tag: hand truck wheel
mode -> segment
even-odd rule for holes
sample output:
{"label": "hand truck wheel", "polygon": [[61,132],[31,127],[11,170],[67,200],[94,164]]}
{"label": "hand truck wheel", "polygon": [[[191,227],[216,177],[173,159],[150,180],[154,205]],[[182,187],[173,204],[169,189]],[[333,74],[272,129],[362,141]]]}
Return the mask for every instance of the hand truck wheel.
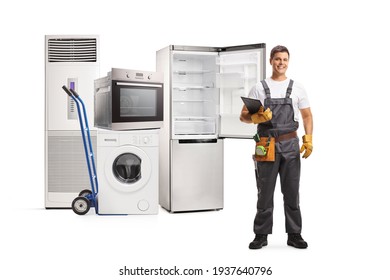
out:
{"label": "hand truck wheel", "polygon": [[87,197],[87,196],[92,194],[92,191],[88,189],[85,189],[81,191],[78,196],[81,197]]}
{"label": "hand truck wheel", "polygon": [[87,213],[89,211],[90,207],[90,202],[87,198],[83,197],[78,197],[74,199],[72,203],[72,209],[75,213],[79,215],[83,215]]}

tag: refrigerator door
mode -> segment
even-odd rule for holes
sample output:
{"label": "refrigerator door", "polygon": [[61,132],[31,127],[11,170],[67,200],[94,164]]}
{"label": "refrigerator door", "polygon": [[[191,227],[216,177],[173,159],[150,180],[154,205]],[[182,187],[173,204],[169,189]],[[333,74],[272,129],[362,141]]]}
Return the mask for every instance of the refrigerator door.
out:
{"label": "refrigerator door", "polygon": [[173,51],[172,56],[172,69],[171,73],[172,89],[172,106],[171,110],[172,116],[172,139],[188,139],[217,138],[218,132],[217,126],[218,118],[219,94],[218,90],[215,86],[215,78],[218,71],[218,67],[215,62],[219,52],[213,52],[205,51],[201,52],[187,51]]}
{"label": "refrigerator door", "polygon": [[265,44],[258,44],[254,45],[240,46],[223,48],[220,52],[217,61],[220,70],[216,78],[216,84],[220,91],[220,104],[219,137],[238,138],[252,138],[256,131],[256,126],[244,123],[239,120],[240,113],[244,104],[241,99],[241,96],[247,96],[252,87],[258,82],[265,78]]}
{"label": "refrigerator door", "polygon": [[222,209],[223,207],[223,139],[214,139],[212,140],[171,140],[172,148],[171,189],[171,194],[170,212],[192,211]]}

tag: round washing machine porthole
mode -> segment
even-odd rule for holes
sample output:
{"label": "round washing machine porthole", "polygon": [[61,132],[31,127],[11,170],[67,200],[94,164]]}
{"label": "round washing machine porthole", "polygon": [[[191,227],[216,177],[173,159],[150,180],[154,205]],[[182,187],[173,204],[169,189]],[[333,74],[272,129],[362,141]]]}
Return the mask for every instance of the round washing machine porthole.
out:
{"label": "round washing machine porthole", "polygon": [[152,166],[151,161],[147,154],[140,148],[133,146],[121,146],[116,149],[106,158],[105,167],[105,175],[109,185],[118,191],[123,192],[134,192],[146,186],[151,176],[152,170]]}
{"label": "round washing machine porthole", "polygon": [[112,170],[115,177],[121,182],[126,184],[130,184],[134,183],[138,181],[142,178],[142,160],[136,154],[130,153],[125,153],[118,156],[114,161],[112,165]]}

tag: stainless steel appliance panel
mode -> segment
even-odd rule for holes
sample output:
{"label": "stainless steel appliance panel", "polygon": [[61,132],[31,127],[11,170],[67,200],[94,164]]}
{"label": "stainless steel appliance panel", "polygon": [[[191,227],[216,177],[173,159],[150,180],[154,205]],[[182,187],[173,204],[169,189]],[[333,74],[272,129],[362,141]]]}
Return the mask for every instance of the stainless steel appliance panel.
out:
{"label": "stainless steel appliance panel", "polygon": [[171,140],[172,147],[171,188],[171,212],[192,211],[204,210],[223,209],[223,139],[215,139],[211,140],[200,140],[196,141],[186,140]]}
{"label": "stainless steel appliance panel", "polygon": [[161,128],[159,133],[160,137],[159,142],[160,146],[159,153],[159,203],[162,207],[166,209],[170,209],[170,185],[171,177],[170,179],[171,159],[171,137],[170,139],[171,131],[171,124],[170,120],[171,112],[171,100],[170,95],[171,97],[170,85],[171,85],[169,72],[170,66],[170,55],[169,48],[167,47],[159,51],[160,55],[156,56],[157,62],[156,71],[164,73],[164,93],[164,124]]}

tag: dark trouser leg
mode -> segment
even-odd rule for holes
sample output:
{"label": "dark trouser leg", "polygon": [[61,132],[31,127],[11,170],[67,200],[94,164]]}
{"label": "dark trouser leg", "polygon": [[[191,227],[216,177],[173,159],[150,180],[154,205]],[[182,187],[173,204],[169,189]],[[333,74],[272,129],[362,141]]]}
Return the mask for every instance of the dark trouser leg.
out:
{"label": "dark trouser leg", "polygon": [[280,174],[281,190],[283,194],[284,202],[285,219],[286,233],[301,233],[302,224],[301,213],[299,203],[299,192],[300,170],[301,164],[300,162],[299,145],[298,139],[292,139],[282,144],[282,150],[287,150],[288,152],[281,152]]}
{"label": "dark trouser leg", "polygon": [[254,234],[272,234],[273,218],[273,199],[276,181],[278,173],[280,157],[277,153],[275,156],[275,162],[257,162],[257,172],[256,177],[258,192],[257,211],[254,222]]}

